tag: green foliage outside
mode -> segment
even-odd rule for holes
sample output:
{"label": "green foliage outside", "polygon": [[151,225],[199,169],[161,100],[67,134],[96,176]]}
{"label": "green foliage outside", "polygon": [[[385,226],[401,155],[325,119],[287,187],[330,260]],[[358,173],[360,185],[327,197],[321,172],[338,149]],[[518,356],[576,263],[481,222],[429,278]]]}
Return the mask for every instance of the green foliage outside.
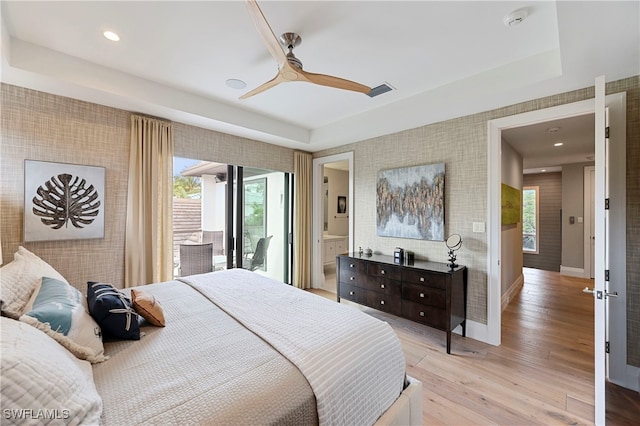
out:
{"label": "green foliage outside", "polygon": [[536,190],[525,189],[523,192],[523,234],[536,234]]}
{"label": "green foliage outside", "polygon": [[264,222],[264,209],[262,205],[256,202],[251,204],[251,213],[245,216],[245,226],[262,226]]}
{"label": "green foliage outside", "polygon": [[201,182],[200,178],[192,176],[173,176],[173,196],[177,198],[201,198]]}

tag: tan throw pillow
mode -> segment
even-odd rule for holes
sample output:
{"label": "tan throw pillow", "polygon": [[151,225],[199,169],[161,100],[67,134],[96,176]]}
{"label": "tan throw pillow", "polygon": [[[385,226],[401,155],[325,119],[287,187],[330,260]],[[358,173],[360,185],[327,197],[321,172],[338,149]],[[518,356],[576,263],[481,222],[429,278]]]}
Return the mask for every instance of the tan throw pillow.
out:
{"label": "tan throw pillow", "polygon": [[155,326],[164,327],[165,325],[165,320],[162,307],[155,297],[151,294],[138,289],[131,289],[131,295],[132,305],[136,312],[144,318],[151,324]]}

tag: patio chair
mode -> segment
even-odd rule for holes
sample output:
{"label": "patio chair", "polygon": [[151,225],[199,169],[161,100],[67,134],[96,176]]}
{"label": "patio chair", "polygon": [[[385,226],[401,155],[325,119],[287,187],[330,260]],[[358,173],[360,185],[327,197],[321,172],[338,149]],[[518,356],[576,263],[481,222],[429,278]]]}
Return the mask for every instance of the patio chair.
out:
{"label": "patio chair", "polygon": [[270,241],[273,236],[265,237],[259,239],[256,245],[256,248],[253,256],[245,261],[244,268],[253,271],[264,265],[266,253],[270,243]]}
{"label": "patio chair", "polygon": [[204,244],[180,244],[180,276],[187,276],[197,274],[205,273],[213,271],[213,243],[208,243]]}
{"label": "patio chair", "polygon": [[213,256],[224,255],[224,243],[223,239],[224,233],[223,231],[206,231],[202,230],[202,243],[213,243]]}

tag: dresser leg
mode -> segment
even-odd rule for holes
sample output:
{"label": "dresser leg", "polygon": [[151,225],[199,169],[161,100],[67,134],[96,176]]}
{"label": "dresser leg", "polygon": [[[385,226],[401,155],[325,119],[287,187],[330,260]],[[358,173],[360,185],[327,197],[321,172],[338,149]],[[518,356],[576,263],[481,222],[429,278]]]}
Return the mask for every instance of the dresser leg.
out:
{"label": "dresser leg", "polygon": [[451,352],[451,331],[448,331],[447,334],[446,344],[446,348],[447,354],[450,354]]}

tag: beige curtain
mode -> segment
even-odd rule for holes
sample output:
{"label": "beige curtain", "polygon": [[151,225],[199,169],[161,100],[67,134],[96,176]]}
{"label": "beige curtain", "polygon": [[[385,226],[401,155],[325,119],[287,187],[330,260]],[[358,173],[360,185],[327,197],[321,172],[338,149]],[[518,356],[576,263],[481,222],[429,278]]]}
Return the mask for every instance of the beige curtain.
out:
{"label": "beige curtain", "polygon": [[172,188],[173,158],[173,128],[171,123],[147,117],[131,115],[131,135],[125,249],[125,286],[129,287],[163,281],[172,279],[173,262],[172,235],[172,202],[173,192]]}
{"label": "beige curtain", "polygon": [[294,215],[294,253],[293,286],[304,289],[311,288],[312,211],[312,155],[308,153],[295,151],[294,154],[294,171],[295,181],[294,200],[295,204]]}

